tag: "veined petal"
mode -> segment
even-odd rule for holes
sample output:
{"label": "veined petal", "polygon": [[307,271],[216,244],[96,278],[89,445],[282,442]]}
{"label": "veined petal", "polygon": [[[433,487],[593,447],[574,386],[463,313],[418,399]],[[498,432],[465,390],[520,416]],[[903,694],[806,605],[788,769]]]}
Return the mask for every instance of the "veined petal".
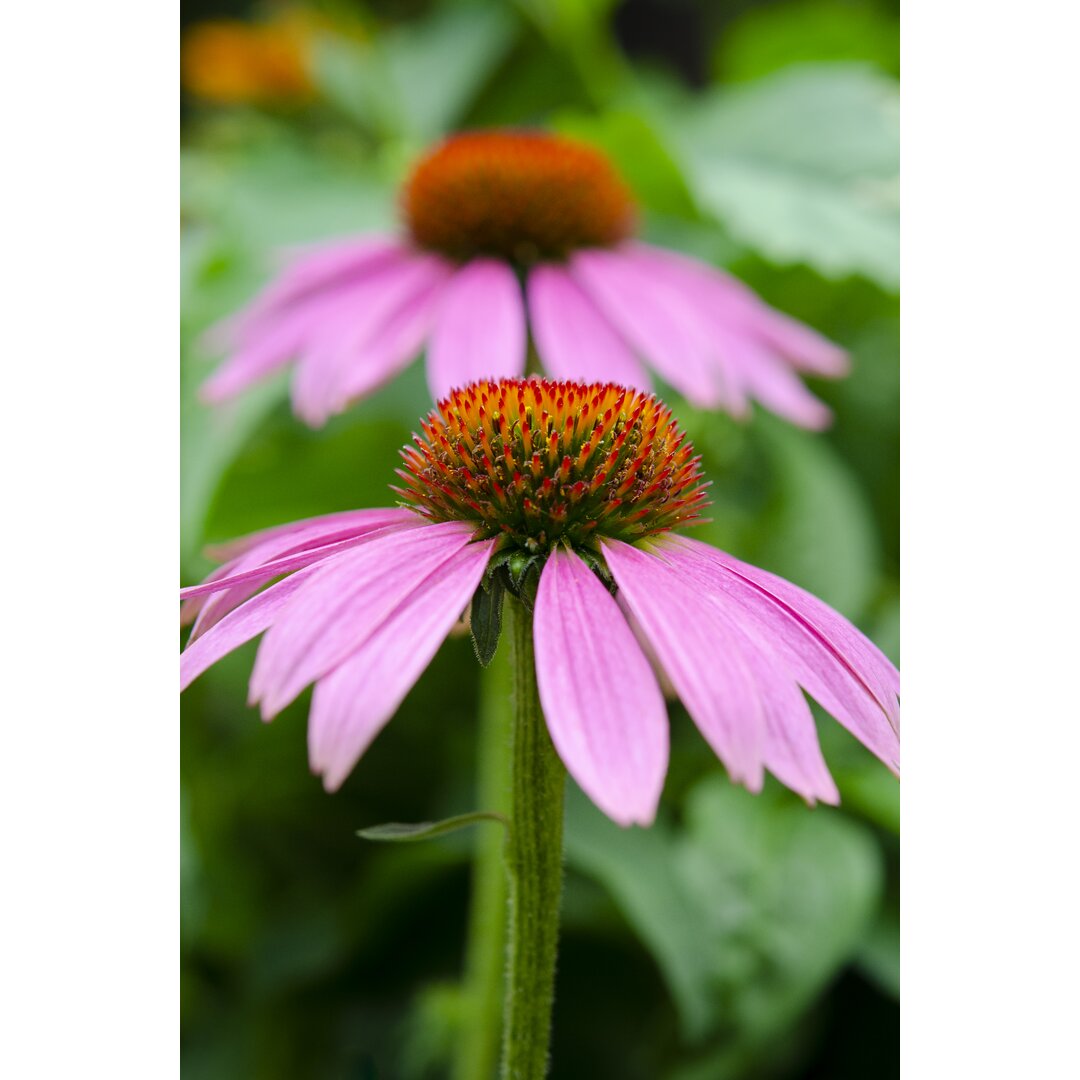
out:
{"label": "veined petal", "polygon": [[435,318],[427,358],[427,374],[429,387],[435,400],[440,400],[452,390],[484,378],[517,377],[525,371],[526,333],[525,309],[517,277],[509,265],[497,259],[477,258],[468,262],[455,273],[443,291]]}
{"label": "veined petal", "polygon": [[[366,535],[350,530],[341,538],[324,537],[314,546],[299,545],[298,550],[268,560],[255,562],[247,557],[241,559],[227,576],[206,581],[198,585],[181,588],[180,595],[182,600],[220,592],[245,583],[264,580],[284,574],[315,561],[325,559],[344,550]],[[386,528],[398,530],[405,524],[418,528],[425,527],[425,522],[413,513],[414,522],[394,522],[377,530],[381,532]]]}
{"label": "veined petal", "polygon": [[205,550],[207,557],[223,563],[233,561],[262,544],[273,543],[277,548],[276,554],[283,554],[294,543],[304,543],[310,538],[332,534],[355,528],[359,531],[406,520],[412,512],[399,508],[378,508],[341,511],[263,529],[226,541],[208,546]]}
{"label": "veined petal", "polygon": [[251,701],[261,701],[264,719],[274,716],[309,684],[324,675],[361,646],[413,591],[468,543],[474,527],[462,522],[445,522],[389,533],[321,562],[263,640],[256,658],[250,689]]}
{"label": "veined petal", "polygon": [[553,744],[571,775],[599,808],[620,825],[650,824],[655,817],[668,762],[668,726],[662,695],[647,661],[612,596],[583,561],[574,553],[557,548],[548,558],[541,575],[534,612],[535,659],[539,694]]}
{"label": "veined petal", "polygon": [[546,371],[555,379],[569,379],[587,382],[608,382],[645,390],[651,390],[651,382],[642,366],[611,324],[565,269],[553,264],[544,264],[536,267],[528,274],[527,288],[529,315],[536,346]]}
{"label": "veined petal", "polygon": [[716,612],[715,607],[662,559],[619,541],[606,541],[600,546],[619,589],[621,599],[628,605],[692,718],[734,779],[756,792],[762,786],[766,732],[765,702],[748,655],[752,645]]}
{"label": "veined petal", "polygon": [[[385,529],[399,529],[423,526],[423,519],[413,512],[401,508],[358,511],[347,515],[332,515],[340,520],[334,523],[317,519],[305,529],[282,530],[281,535],[262,541],[214,574],[205,584],[218,589],[202,604],[189,640],[195,640],[228,612],[252,595],[267,581],[280,574],[329,557],[339,551],[363,542]],[[282,560],[287,560],[292,565],[284,565]]]}
{"label": "veined petal", "polygon": [[366,643],[315,684],[308,730],[309,757],[313,771],[322,776],[327,791],[337,789],[434,657],[443,640],[464,611],[481,580],[495,541],[485,541],[465,545],[402,604],[372,635]]}
{"label": "veined petal", "polygon": [[709,589],[716,603],[736,606],[745,616],[754,619],[760,635],[770,642],[799,683],[893,771],[899,770],[899,674],[889,660],[847,620],[817,598],[781,578],[744,563],[704,543],[680,536],[664,540],[664,548],[678,553],[679,565],[695,573],[700,584]]}
{"label": "veined petal", "polygon": [[277,583],[225,616],[196,641],[190,642],[181,655],[181,691],[209,667],[223,657],[270,627],[314,569],[305,569]]}

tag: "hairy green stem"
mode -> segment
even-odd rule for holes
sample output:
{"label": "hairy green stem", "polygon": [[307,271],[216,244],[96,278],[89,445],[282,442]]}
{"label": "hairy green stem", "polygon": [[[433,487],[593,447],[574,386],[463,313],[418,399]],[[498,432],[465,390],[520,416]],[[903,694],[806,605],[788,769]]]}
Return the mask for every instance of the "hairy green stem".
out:
{"label": "hairy green stem", "polygon": [[[465,962],[465,988],[466,1018],[453,1065],[453,1080],[489,1080],[494,1076],[500,1039],[505,953],[505,933],[507,902],[507,881],[503,853],[506,830],[485,826],[476,830],[468,934]],[[482,677],[479,724],[476,791],[477,806],[509,816],[509,789],[512,676],[510,646],[504,639]]]}
{"label": "hairy green stem", "polygon": [[543,1080],[547,1073],[562,884],[563,795],[566,772],[552,745],[541,710],[536,683],[531,614],[518,599],[508,596],[506,602],[512,649],[515,717],[511,740],[510,832],[505,845],[510,884],[506,995],[501,1080]]}

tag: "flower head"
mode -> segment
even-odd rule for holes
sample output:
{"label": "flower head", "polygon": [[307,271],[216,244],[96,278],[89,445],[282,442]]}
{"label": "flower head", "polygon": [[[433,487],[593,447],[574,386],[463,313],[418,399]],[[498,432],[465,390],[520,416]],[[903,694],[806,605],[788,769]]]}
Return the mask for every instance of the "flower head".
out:
{"label": "flower head", "polygon": [[593,549],[602,537],[635,541],[675,526],[693,524],[706,497],[698,460],[669,411],[655,396],[608,384],[585,385],[532,379],[483,382],[452,393],[422,423],[423,436],[403,452],[406,467],[398,472],[406,486],[398,492],[428,520],[474,522],[479,536],[492,537],[531,555],[565,544],[578,549]]}
{"label": "flower head", "polygon": [[843,617],[797,586],[672,530],[696,521],[704,500],[696,461],[666,408],[654,398],[619,386],[514,381],[470,387],[441,402],[405,455],[403,507],[332,515],[261,532],[225,549],[226,563],[203,584],[181,591],[194,629],[181,661],[183,686],[237,646],[263,633],[249,694],[268,720],[314,683],[308,738],[311,763],[329,790],[339,786],[420,675],[479,589],[507,588],[533,609],[537,685],[553,745],[578,784],[615,822],[648,824],[655,815],[669,759],[667,716],[655,668],[662,671],[733,779],[757,791],[767,770],[809,801],[837,802],[836,790],[821,753],[804,689],[892,769],[899,766],[899,675],[882,653]]}
{"label": "flower head", "polygon": [[603,154],[569,138],[533,132],[493,131],[452,135],[417,164],[402,191],[403,236],[371,236],[328,242],[295,257],[260,296],[211,336],[231,355],[204,387],[209,400],[224,399],[289,363],[296,364],[292,393],[296,413],[316,426],[388,380],[425,348],[429,386],[435,400],[472,381],[523,376],[530,339],[544,371],[555,378],[605,382],[651,390],[650,369],[696,404],[745,416],[753,399],[800,425],[820,428],[830,413],[802,384],[798,372],[834,377],[846,371],[846,355],[814,331],[770,308],[736,279],[702,263],[634,239],[635,212],[630,192]]}
{"label": "flower head", "polygon": [[497,256],[525,267],[542,259],[563,259],[578,248],[611,246],[629,237],[633,227],[634,207],[630,192],[604,155],[583,144],[541,132],[470,132],[445,141],[418,164],[404,188],[403,211],[409,234],[417,246],[461,261],[480,256]]}

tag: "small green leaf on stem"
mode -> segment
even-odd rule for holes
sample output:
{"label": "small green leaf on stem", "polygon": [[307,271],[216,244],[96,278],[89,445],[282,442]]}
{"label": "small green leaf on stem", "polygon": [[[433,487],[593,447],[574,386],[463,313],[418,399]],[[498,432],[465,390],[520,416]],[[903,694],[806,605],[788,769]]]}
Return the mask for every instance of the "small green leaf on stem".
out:
{"label": "small green leaf on stem", "polygon": [[509,824],[501,814],[491,811],[474,811],[448,818],[438,822],[402,823],[392,822],[374,826],[356,831],[359,837],[367,840],[383,842],[414,842],[437,838],[484,821],[496,821],[505,826]]}

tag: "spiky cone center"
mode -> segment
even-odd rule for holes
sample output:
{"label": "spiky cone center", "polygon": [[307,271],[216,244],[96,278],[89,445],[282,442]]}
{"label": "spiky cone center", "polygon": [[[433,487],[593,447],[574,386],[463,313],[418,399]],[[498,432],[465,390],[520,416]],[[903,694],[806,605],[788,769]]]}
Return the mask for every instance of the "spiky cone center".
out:
{"label": "spiky cone center", "polygon": [[632,195],[608,160],[595,149],[565,137],[538,132],[518,131],[485,131],[457,134],[445,140],[418,163],[404,188],[402,201],[405,220],[415,244],[461,261],[484,255],[504,258],[524,267],[543,259],[561,259],[580,247],[612,246],[630,235],[635,220]]}
{"label": "spiky cone center", "polygon": [[602,538],[635,542],[651,535],[697,522],[707,502],[699,459],[668,408],[654,395],[610,384],[589,384],[526,379],[479,382],[451,393],[429,415],[412,445],[403,448],[404,467],[398,470],[404,486],[395,489],[412,508],[431,521],[464,521],[476,525],[477,537],[498,538],[500,552],[544,557],[555,545],[566,544],[585,556],[597,557]]}

